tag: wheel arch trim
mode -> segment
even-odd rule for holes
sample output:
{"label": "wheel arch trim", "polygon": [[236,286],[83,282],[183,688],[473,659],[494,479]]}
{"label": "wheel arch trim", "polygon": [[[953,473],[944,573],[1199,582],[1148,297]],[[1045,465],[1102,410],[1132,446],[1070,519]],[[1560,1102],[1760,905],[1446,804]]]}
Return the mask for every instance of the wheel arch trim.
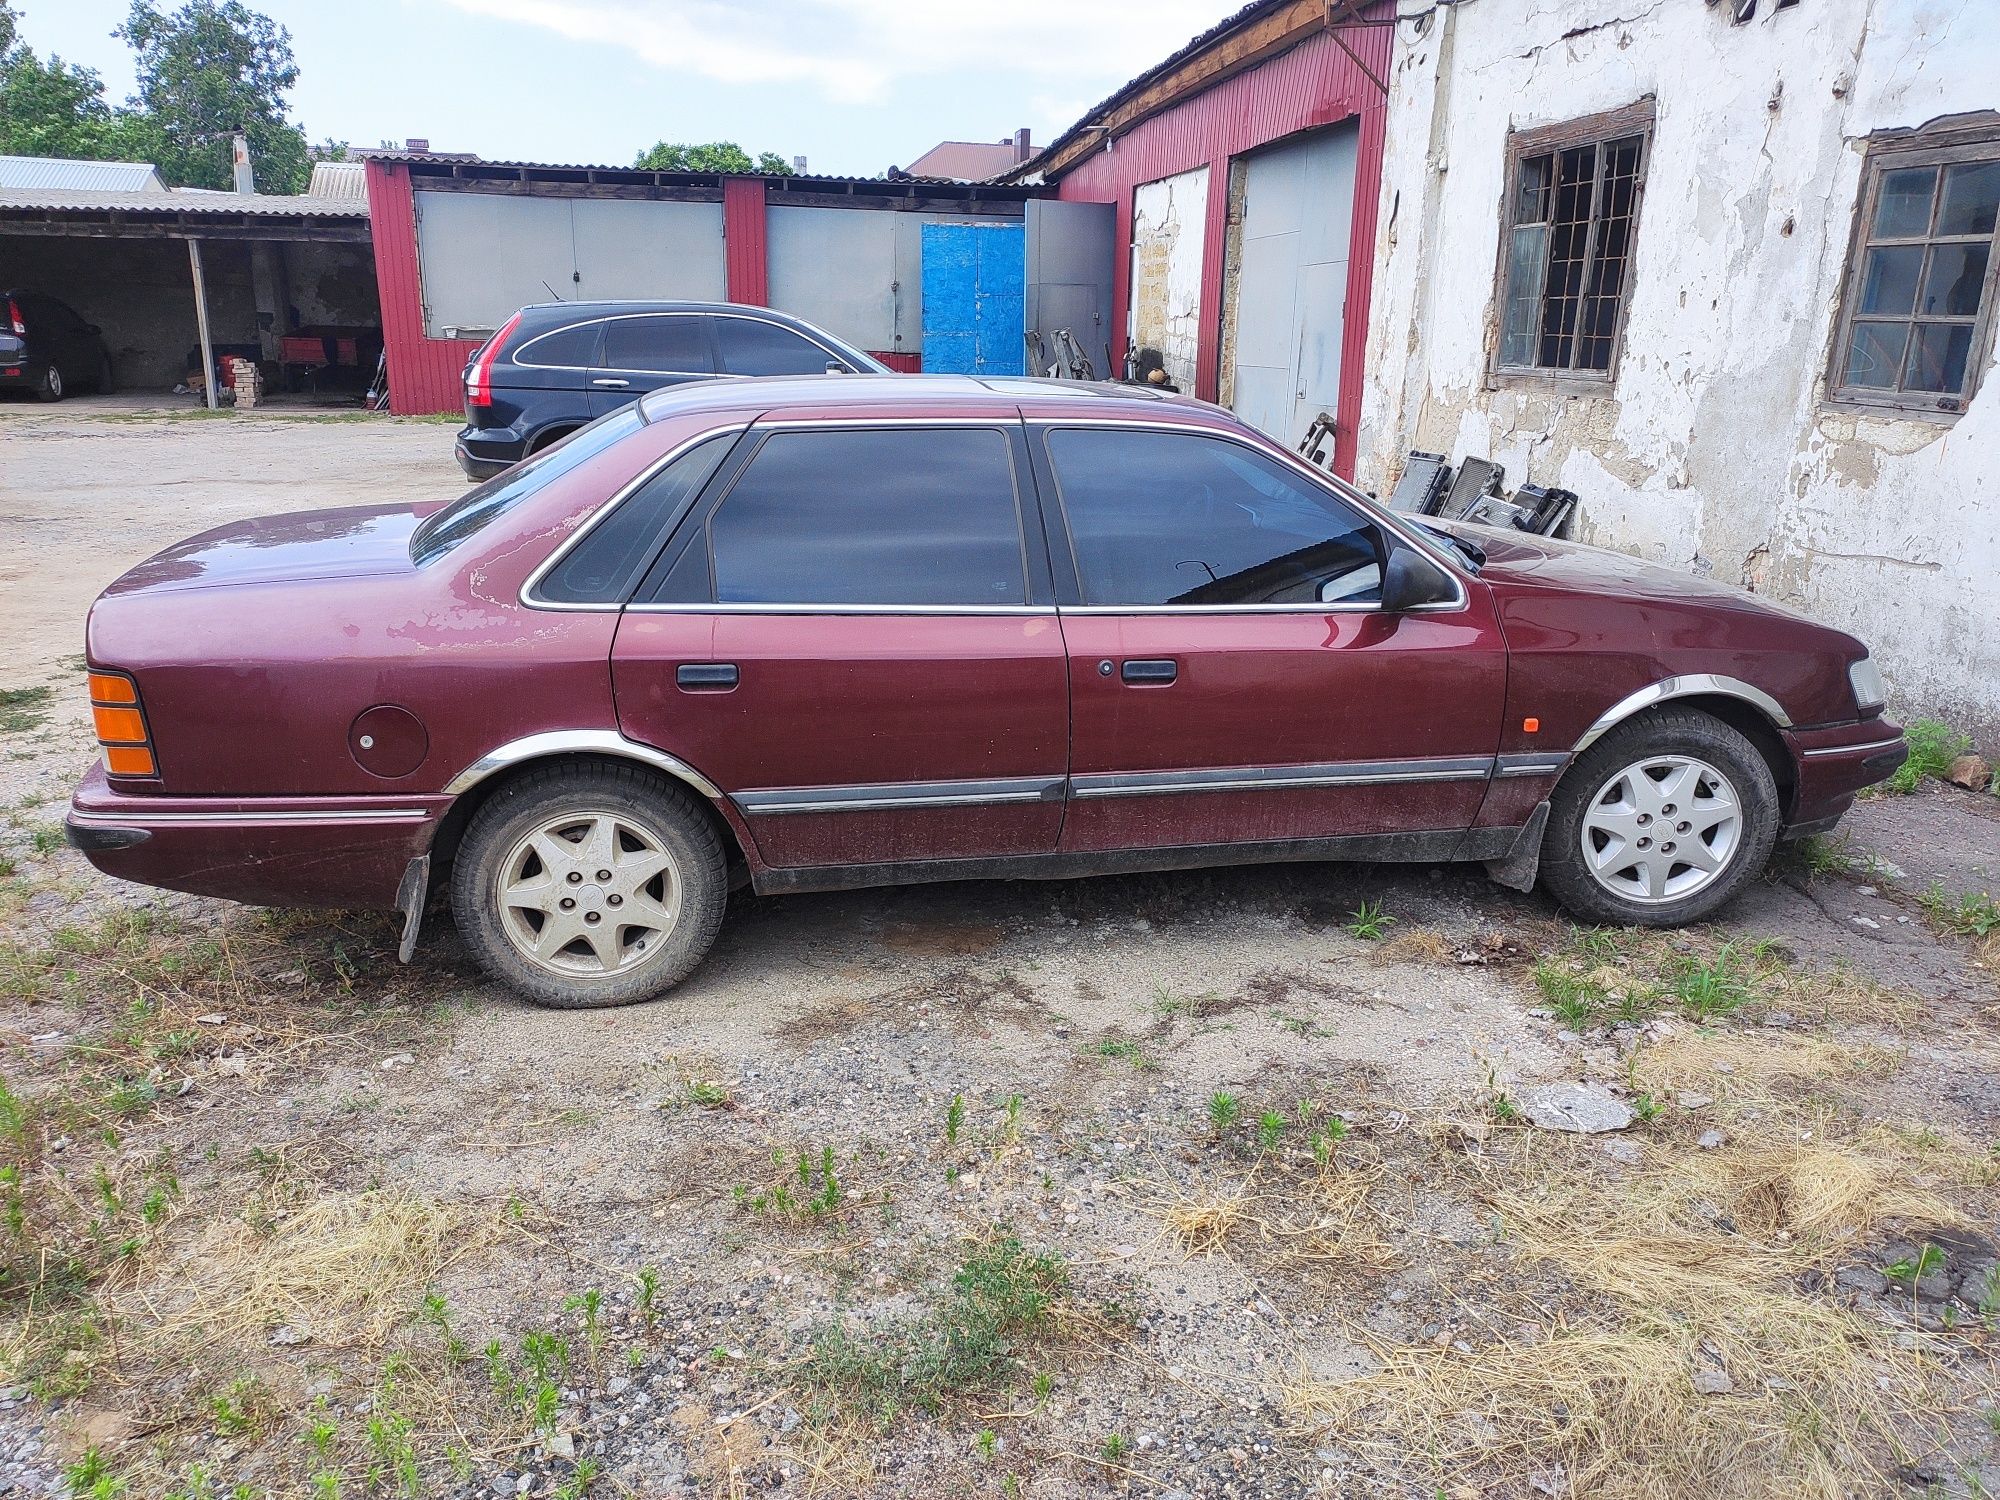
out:
{"label": "wheel arch trim", "polygon": [[1781,704],[1768,693],[1736,677],[1698,672],[1666,678],[1633,692],[1600,715],[1576,742],[1571,755],[1580,755],[1613,728],[1644,710],[1672,700],[1697,696],[1721,696],[1737,699],[1759,710],[1777,730],[1789,729],[1793,723]]}
{"label": "wheel arch trim", "polygon": [[678,757],[626,738],[614,730],[553,730],[513,740],[493,749],[454,776],[442,789],[446,795],[456,796],[465,793],[500,772],[535,761],[573,755],[602,755],[636,762],[664,772],[716,804],[725,803],[724,794],[713,782]]}

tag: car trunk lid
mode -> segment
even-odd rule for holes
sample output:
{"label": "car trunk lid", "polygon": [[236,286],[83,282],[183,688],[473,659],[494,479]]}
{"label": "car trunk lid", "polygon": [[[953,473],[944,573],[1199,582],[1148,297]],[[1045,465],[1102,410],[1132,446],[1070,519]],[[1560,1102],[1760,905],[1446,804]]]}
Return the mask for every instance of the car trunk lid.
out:
{"label": "car trunk lid", "polygon": [[408,538],[420,518],[418,509],[405,505],[389,507],[351,507],[257,518],[212,529],[174,545],[128,571],[105,591],[108,596],[182,589],[388,575],[413,571]]}

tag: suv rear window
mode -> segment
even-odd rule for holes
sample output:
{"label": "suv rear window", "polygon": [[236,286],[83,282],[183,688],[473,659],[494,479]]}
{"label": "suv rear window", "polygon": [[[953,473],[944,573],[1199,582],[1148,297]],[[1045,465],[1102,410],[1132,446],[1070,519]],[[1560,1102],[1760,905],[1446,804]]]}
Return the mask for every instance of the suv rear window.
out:
{"label": "suv rear window", "polygon": [[564,473],[570,472],[646,424],[636,404],[601,418],[471,490],[421,522],[411,535],[410,552],[414,565],[426,566]]}
{"label": "suv rear window", "polygon": [[590,321],[561,328],[532,338],[519,345],[510,358],[513,362],[522,365],[585,369],[597,364],[598,342],[604,326],[602,321]]}

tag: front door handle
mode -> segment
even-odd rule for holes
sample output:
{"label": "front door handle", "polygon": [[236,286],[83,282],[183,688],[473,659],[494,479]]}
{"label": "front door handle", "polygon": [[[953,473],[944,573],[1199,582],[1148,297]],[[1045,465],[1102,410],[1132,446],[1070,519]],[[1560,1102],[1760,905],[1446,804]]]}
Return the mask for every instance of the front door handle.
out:
{"label": "front door handle", "polygon": [[596,387],[615,389],[629,389],[630,381],[620,378],[598,378],[592,380],[591,384]]}
{"label": "front door handle", "polygon": [[1174,659],[1132,659],[1122,662],[1121,672],[1122,680],[1127,684],[1150,685],[1165,685],[1177,681],[1178,665]]}
{"label": "front door handle", "polygon": [[684,691],[727,691],[737,687],[739,680],[738,667],[732,663],[690,663],[678,665],[676,674],[677,686]]}

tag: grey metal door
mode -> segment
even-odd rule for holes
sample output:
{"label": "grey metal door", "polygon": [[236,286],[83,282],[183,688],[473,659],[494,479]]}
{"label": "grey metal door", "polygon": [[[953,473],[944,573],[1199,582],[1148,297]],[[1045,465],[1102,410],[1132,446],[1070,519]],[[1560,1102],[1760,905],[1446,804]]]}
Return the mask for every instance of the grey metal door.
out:
{"label": "grey metal door", "polygon": [[1229,403],[1239,416],[1287,445],[1295,444],[1318,414],[1337,410],[1358,129],[1351,123],[1306,135],[1244,159],[1242,223],[1236,241],[1235,295],[1231,313],[1235,337]]}
{"label": "grey metal door", "polygon": [[[1113,204],[1030,199],[1025,205],[1026,258],[1024,319],[1026,330],[1038,334],[1041,349],[1052,355],[1057,331],[1067,329],[1102,380],[1121,373],[1108,368],[1107,344],[1111,334],[1115,208]],[[1041,369],[1029,369],[1028,374],[1045,374],[1046,361]]]}

